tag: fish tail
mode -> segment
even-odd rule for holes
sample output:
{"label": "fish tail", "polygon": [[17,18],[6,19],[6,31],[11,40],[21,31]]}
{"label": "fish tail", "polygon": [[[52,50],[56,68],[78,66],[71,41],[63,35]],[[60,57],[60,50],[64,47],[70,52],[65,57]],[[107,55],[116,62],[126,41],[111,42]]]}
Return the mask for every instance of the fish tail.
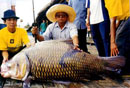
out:
{"label": "fish tail", "polygon": [[121,56],[113,56],[111,57],[102,57],[104,61],[105,69],[109,71],[115,72],[120,74],[121,70],[125,65],[125,57]]}

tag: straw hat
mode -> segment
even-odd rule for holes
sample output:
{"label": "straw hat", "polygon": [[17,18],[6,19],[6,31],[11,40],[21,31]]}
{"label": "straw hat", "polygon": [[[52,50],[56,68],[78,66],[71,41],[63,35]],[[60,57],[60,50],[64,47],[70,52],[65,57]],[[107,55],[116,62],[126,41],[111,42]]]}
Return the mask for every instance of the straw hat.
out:
{"label": "straw hat", "polygon": [[65,0],[68,2],[70,0]]}
{"label": "straw hat", "polygon": [[56,22],[56,20],[55,16],[57,12],[64,12],[68,14],[69,18],[69,20],[67,21],[73,22],[75,20],[76,14],[73,8],[67,5],[63,4],[58,4],[54,5],[48,9],[48,10],[46,14],[47,18],[52,22]]}

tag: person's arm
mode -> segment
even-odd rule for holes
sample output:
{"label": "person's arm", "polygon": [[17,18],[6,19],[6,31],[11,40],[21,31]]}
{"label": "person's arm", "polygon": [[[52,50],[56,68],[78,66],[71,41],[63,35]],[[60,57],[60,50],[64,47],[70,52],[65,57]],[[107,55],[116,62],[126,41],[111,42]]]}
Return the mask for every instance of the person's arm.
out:
{"label": "person's arm", "polygon": [[86,0],[86,2],[87,14],[86,26],[89,27],[90,25],[90,0]]}
{"label": "person's arm", "polygon": [[8,59],[9,55],[7,50],[3,50],[5,51],[2,51],[3,61],[3,63],[7,61],[8,61]]}
{"label": "person's arm", "polygon": [[111,39],[110,43],[111,55],[112,56],[117,56],[119,52],[117,46],[115,42],[116,30],[116,17],[112,17],[114,18],[111,18],[111,23],[110,30],[110,34],[111,38],[109,39]]}
{"label": "person's arm", "polygon": [[[7,43],[4,38],[7,36],[1,35],[4,33],[1,29],[0,34],[0,48],[1,54],[3,58],[3,62],[6,62],[8,59],[8,55],[9,57],[8,52],[7,49],[8,51],[7,45],[8,47]],[[2,59],[1,57],[0,59]]]}
{"label": "person's arm", "polygon": [[87,15],[86,26],[89,27],[90,25],[90,8],[87,8]]}
{"label": "person's arm", "polygon": [[74,47],[74,49],[80,50],[79,47],[79,46],[78,33],[77,28],[75,24],[71,24],[70,26],[71,26],[70,36],[71,36]]}
{"label": "person's arm", "polygon": [[42,35],[38,34],[36,36],[39,42],[40,41],[44,41],[44,37]]}
{"label": "person's arm", "polygon": [[75,49],[79,48],[79,44],[78,37],[76,34],[76,36],[72,37],[74,48]]}

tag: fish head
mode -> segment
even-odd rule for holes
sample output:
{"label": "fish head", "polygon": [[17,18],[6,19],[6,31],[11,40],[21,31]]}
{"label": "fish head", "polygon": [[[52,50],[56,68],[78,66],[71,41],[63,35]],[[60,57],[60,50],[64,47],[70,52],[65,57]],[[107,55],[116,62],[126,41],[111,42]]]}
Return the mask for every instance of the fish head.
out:
{"label": "fish head", "polygon": [[23,53],[19,53],[17,54],[11,59],[4,63],[2,63],[1,68],[1,75],[5,78],[10,78],[19,80],[23,80],[24,81],[27,77],[29,73],[29,62],[27,56]]}
{"label": "fish head", "polygon": [[11,68],[14,68],[15,64],[16,63],[10,63],[10,61],[6,61],[8,62],[2,63],[1,68],[1,75],[5,78],[10,78],[11,76],[10,71],[13,72],[15,72],[12,70],[15,70]]}

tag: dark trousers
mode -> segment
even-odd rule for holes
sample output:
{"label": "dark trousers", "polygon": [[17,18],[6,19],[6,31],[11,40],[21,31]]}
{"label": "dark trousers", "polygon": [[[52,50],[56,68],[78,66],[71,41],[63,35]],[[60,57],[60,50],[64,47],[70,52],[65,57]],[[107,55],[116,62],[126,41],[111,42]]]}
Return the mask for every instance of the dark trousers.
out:
{"label": "dark trousers", "polygon": [[78,29],[78,34],[79,44],[79,48],[86,52],[88,52],[87,45],[86,46],[87,42],[86,44],[87,38],[86,40],[87,29]]}
{"label": "dark trousers", "polygon": [[93,39],[94,42],[98,51],[99,56],[110,56],[110,20],[106,20],[102,22],[97,24],[90,25],[92,35]]}
{"label": "dark trousers", "polygon": [[130,16],[127,20],[123,20],[119,26],[116,32],[116,43],[119,51],[119,55],[121,56],[125,56],[126,58],[126,64],[125,69],[128,69],[130,73]]}

